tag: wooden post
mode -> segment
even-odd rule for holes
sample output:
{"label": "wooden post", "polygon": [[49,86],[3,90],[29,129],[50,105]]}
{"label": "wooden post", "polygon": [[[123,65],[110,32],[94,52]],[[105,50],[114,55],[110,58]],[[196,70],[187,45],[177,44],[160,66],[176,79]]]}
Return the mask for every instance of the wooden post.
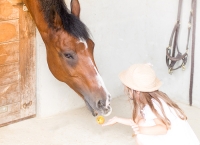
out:
{"label": "wooden post", "polygon": [[22,2],[22,0],[7,0],[13,5],[21,4]]}

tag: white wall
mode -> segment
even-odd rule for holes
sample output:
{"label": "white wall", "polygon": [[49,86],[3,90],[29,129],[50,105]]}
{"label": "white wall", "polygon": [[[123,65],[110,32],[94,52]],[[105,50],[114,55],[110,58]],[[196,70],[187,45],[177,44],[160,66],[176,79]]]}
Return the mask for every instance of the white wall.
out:
{"label": "white wall", "polygon": [[[92,35],[92,38],[96,44],[94,54],[97,66],[104,81],[113,98],[123,95],[123,88],[118,78],[119,73],[134,63],[142,63],[149,62],[153,64],[159,78],[163,81],[163,85],[160,90],[164,91],[172,98],[188,104],[190,71],[190,59],[188,62],[185,71],[179,70],[170,75],[169,76],[165,61],[165,52],[172,29],[176,21],[177,10],[178,6],[178,0],[79,0],[82,8],[81,15],[81,19],[88,27]],[[46,51],[43,43],[38,33],[37,35],[37,86],[38,116],[42,117],[52,115],[60,112],[67,111],[84,106],[84,102],[67,85],[56,80],[49,71],[46,61]],[[200,91],[197,89],[200,88],[200,78],[198,74],[200,73],[200,62],[198,57],[200,44],[200,35],[199,31],[200,21],[200,11],[198,11],[196,39],[196,48],[195,67],[193,101],[194,106],[200,107]],[[188,0],[183,3],[182,29],[180,35],[180,48],[183,53],[185,50],[186,42],[188,15],[189,17],[190,0]],[[67,4],[69,4],[71,0],[66,0]],[[200,7],[200,3],[198,3],[198,8]]]}

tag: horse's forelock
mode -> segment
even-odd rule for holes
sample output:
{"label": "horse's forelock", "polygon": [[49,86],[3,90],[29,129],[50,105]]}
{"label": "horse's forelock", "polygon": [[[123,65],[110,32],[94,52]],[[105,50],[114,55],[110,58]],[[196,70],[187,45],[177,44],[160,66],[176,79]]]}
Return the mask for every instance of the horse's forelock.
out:
{"label": "horse's forelock", "polygon": [[64,0],[38,0],[41,6],[41,9],[44,14],[45,19],[48,24],[49,27],[54,29],[58,29],[54,24],[55,15],[58,14],[62,22],[62,26],[66,32],[67,31],[70,34],[77,38],[78,39],[86,40],[89,39],[89,33],[87,27],[81,22],[79,18],[70,13],[66,5]]}

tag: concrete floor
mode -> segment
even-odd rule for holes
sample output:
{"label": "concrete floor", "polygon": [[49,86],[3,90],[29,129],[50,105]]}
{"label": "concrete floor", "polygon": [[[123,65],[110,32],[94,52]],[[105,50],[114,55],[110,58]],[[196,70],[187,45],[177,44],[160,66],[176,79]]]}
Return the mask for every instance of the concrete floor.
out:
{"label": "concrete floor", "polygon": [[[35,118],[27,120],[4,127],[0,128],[0,145],[134,145],[134,138],[132,138],[132,131],[131,127],[125,126],[118,124],[111,126],[107,127],[103,127],[97,124],[96,120],[85,107],[76,110],[56,115],[51,117],[45,118]],[[106,118],[106,120],[114,116],[118,116],[127,118],[131,118],[131,104],[126,97],[120,97],[112,99],[112,103],[113,111],[112,115]],[[188,121],[199,139],[200,139],[200,108],[191,107],[181,103],[177,104],[184,110],[188,117]]]}

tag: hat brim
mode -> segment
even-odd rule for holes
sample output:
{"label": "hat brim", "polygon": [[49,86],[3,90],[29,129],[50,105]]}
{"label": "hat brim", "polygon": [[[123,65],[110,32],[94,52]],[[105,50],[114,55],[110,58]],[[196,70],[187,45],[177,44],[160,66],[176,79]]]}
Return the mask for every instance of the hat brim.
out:
{"label": "hat brim", "polygon": [[119,74],[119,78],[124,85],[134,90],[135,90],[143,92],[152,92],[158,90],[161,86],[162,85],[161,81],[157,78],[156,78],[154,87],[148,88],[142,88],[138,86],[133,82],[135,81],[131,79],[133,78],[129,75],[131,74],[126,71],[124,71]]}

